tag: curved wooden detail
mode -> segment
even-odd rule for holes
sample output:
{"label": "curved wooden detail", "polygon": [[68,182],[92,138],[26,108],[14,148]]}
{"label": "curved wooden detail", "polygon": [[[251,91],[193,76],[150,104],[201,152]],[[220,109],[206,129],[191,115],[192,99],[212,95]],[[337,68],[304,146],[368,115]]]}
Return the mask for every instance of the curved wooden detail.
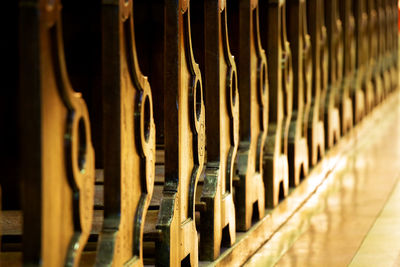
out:
{"label": "curved wooden detail", "polygon": [[190,264],[197,267],[198,257],[198,240],[195,222],[195,198],[197,182],[203,169],[205,150],[205,109],[203,101],[202,81],[199,66],[195,63],[192,51],[190,23],[190,9],[189,0],[166,0],[165,5],[165,68],[164,75],[165,82],[164,105],[169,115],[164,117],[165,151],[165,181],[156,228],[161,231],[161,236],[156,243],[156,265],[163,266],[178,266],[182,264]]}
{"label": "curved wooden detail", "polygon": [[252,224],[252,218],[259,220],[264,216],[265,208],[265,195],[263,177],[263,158],[268,122],[268,84],[267,65],[265,53],[261,46],[260,40],[259,23],[259,13],[258,1],[235,1],[227,1],[229,14],[228,19],[228,24],[230,33],[231,47],[232,54],[235,55],[238,71],[238,85],[240,96],[239,100],[240,108],[240,140],[237,161],[237,181],[235,184],[236,226],[239,231],[244,231],[249,229]]}
{"label": "curved wooden detail", "polygon": [[103,84],[103,102],[104,106],[103,119],[104,130],[103,135],[105,156],[104,161],[104,222],[99,238],[96,266],[143,266],[143,231],[146,213],[153,193],[155,169],[155,128],[153,116],[152,94],[148,80],[141,72],[139,67],[136,49],[133,19],[133,1],[120,0],[108,1],[104,0],[102,8],[103,42],[102,52],[103,58],[102,66]]}
{"label": "curved wooden detail", "polygon": [[328,46],[328,83],[328,87],[326,88],[325,105],[325,113],[324,117],[325,121],[325,147],[329,149],[340,139],[340,129],[339,98],[340,94],[339,90],[341,85],[343,75],[341,71],[343,67],[343,32],[342,23],[339,17],[338,10],[338,2],[335,0],[326,0],[323,4],[321,12],[324,12],[324,19],[326,27],[326,34]]}
{"label": "curved wooden detail", "polygon": [[[207,142],[207,162],[205,170],[204,184],[201,191],[200,203],[205,204],[205,208],[200,210],[200,243],[199,256],[201,260],[213,261],[219,256],[221,244],[231,246],[235,242],[236,234],[235,206],[234,204],[232,183],[239,139],[239,96],[237,84],[237,71],[235,62],[230,50],[228,37],[226,1],[197,1],[191,0],[191,10],[196,10],[196,14],[191,17],[191,25],[196,34],[193,38],[194,53],[201,63],[201,71],[204,76],[205,103],[207,107],[205,115]],[[214,51],[207,54],[206,51]]]}
{"label": "curved wooden detail", "polygon": [[58,266],[77,266],[91,229],[93,213],[94,185],[94,153],[92,148],[89,117],[86,105],[80,94],[75,92],[71,87],[66,70],[63,48],[60,1],[20,1],[20,43],[21,47],[20,78],[22,133],[21,144],[24,149],[21,161],[23,184],[22,191],[24,196],[23,209],[24,216],[23,233],[23,260],[25,265]]}
{"label": "curved wooden detail", "polygon": [[308,114],[308,128],[307,133],[309,153],[309,165],[313,167],[324,154],[325,148],[323,112],[320,111],[321,102],[323,102],[322,93],[322,82],[321,61],[323,60],[321,52],[324,51],[321,47],[322,46],[321,39],[321,33],[322,27],[320,17],[320,7],[321,1],[315,0],[306,0],[307,10],[307,22],[311,39],[312,55],[312,97],[309,116]]}
{"label": "curved wooden detail", "polygon": [[288,39],[291,45],[293,58],[293,110],[290,124],[289,135],[288,157],[289,163],[289,185],[293,187],[300,183],[300,178],[307,175],[309,166],[308,161],[307,128],[306,119],[309,114],[309,109],[311,102],[312,60],[310,35],[308,34],[306,8],[306,0],[296,0],[287,2],[287,9]]}
{"label": "curved wooden detail", "polygon": [[287,144],[288,128],[290,120],[292,101],[291,95],[293,79],[291,65],[291,57],[289,45],[286,40],[285,17],[285,1],[264,1],[260,3],[260,21],[261,37],[263,45],[266,49],[268,62],[269,92],[269,120],[268,131],[264,153],[264,181],[266,188],[266,201],[268,207],[275,207],[281,199],[287,195],[289,186],[288,175]]}

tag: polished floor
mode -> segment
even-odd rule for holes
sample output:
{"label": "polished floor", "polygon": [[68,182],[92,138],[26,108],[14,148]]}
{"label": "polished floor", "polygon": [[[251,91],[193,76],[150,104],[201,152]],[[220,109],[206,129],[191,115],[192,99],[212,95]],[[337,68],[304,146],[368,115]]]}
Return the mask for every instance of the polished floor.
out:
{"label": "polished floor", "polygon": [[400,266],[400,110],[399,93],[389,105],[377,115],[378,119],[370,121],[369,129],[362,137],[357,139],[349,153],[337,162],[338,166],[328,176],[315,192],[281,228],[247,261],[246,266],[381,266]]}

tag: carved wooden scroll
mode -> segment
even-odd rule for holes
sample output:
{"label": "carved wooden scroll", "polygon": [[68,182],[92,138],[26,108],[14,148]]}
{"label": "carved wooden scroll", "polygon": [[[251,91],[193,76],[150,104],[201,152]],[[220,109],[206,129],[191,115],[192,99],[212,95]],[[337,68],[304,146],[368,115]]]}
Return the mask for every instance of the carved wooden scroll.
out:
{"label": "carved wooden scroll", "polygon": [[321,24],[320,13],[320,9],[321,1],[315,0],[306,0],[307,10],[307,22],[311,39],[312,55],[312,97],[310,111],[308,118],[308,132],[307,132],[309,152],[309,165],[314,166],[320,158],[324,155],[325,147],[324,131],[323,114],[320,110],[321,103],[323,100],[321,93],[323,73],[321,71],[321,66],[326,58],[326,48],[324,47],[322,42],[323,34],[325,34],[326,30]]}
{"label": "carved wooden scroll", "polygon": [[193,57],[191,39],[190,14],[190,4],[188,0],[177,1],[173,0],[166,0],[165,5],[165,62],[164,77],[165,81],[164,106],[166,113],[164,117],[165,157],[165,181],[157,223],[157,227],[161,232],[161,236],[156,242],[156,265],[163,266],[175,266],[189,264],[196,267],[198,259],[198,240],[195,222],[195,198],[197,182],[203,168],[205,149],[205,109],[203,101],[202,83],[200,70]]}
{"label": "carved wooden scroll", "polygon": [[80,94],[73,91],[69,82],[64,59],[61,19],[61,1],[35,1],[21,0],[20,5],[20,91],[21,137],[21,146],[23,150],[21,156],[23,207],[24,220],[23,229],[23,261],[26,266],[77,266],[83,249],[89,235],[92,223],[94,182],[94,158],[91,138],[89,118],[86,106]]}
{"label": "carved wooden scroll", "polygon": [[155,170],[155,128],[153,118],[152,96],[148,78],[142,75],[139,67],[136,49],[133,19],[133,1],[116,0],[114,1],[103,1],[102,13],[103,37],[103,60],[102,73],[103,77],[104,129],[104,151],[107,156],[104,160],[104,221],[102,230],[100,234],[96,262],[96,266],[123,266],[143,266],[142,257],[143,251],[142,240],[145,217],[152,196]]}
{"label": "carved wooden scroll", "polygon": [[288,134],[287,121],[292,106],[291,101],[292,80],[291,59],[290,50],[286,41],[285,16],[286,14],[284,1],[262,1],[260,4],[260,19],[261,39],[263,44],[266,49],[268,61],[269,91],[269,123],[264,158],[265,162],[264,169],[264,180],[266,187],[266,199],[268,207],[273,207],[277,205],[280,199],[286,196],[288,192],[288,176],[287,143],[285,140]]}
{"label": "carved wooden scroll", "polygon": [[338,97],[342,74],[340,71],[342,67],[343,58],[342,25],[338,15],[338,8],[336,0],[326,0],[322,2],[321,18],[326,26],[326,38],[328,49],[328,87],[326,87],[324,104],[325,146],[329,149],[337,142],[340,136],[340,120],[338,104]]}
{"label": "carved wooden scroll", "polygon": [[353,124],[353,110],[352,89],[352,85],[355,78],[356,51],[355,28],[355,20],[353,14],[352,1],[340,0],[339,3],[339,7],[340,19],[342,23],[343,35],[343,79],[341,89],[341,100],[340,104],[341,124],[341,131],[342,135],[346,134],[349,131]]}
{"label": "carved wooden scroll", "polygon": [[263,177],[263,161],[264,145],[267,131],[268,121],[268,84],[267,65],[265,53],[261,46],[260,42],[258,6],[258,1],[238,1],[228,1],[227,6],[229,12],[228,23],[230,34],[232,53],[235,57],[238,69],[238,84],[240,96],[238,100],[240,104],[240,140],[237,163],[238,179],[235,188],[237,229],[241,231],[247,230],[251,227],[252,219],[258,220],[264,216],[265,206],[265,195]]}
{"label": "carved wooden scroll", "polygon": [[312,68],[311,41],[307,26],[306,4],[306,0],[297,0],[293,1],[288,1],[287,6],[288,39],[291,45],[293,58],[293,109],[289,132],[289,145],[288,149],[289,171],[289,186],[298,186],[301,177],[305,177],[308,172],[308,161],[307,128],[307,120],[309,113],[309,107],[311,103],[312,77]]}
{"label": "carved wooden scroll", "polygon": [[200,211],[200,245],[199,254],[201,260],[213,261],[219,256],[221,244],[231,245],[235,242],[236,232],[235,209],[233,195],[232,181],[234,173],[234,168],[239,140],[239,98],[237,84],[237,73],[235,61],[230,51],[227,24],[227,10],[225,1],[199,0],[192,0],[190,9],[196,11],[191,17],[191,25],[194,33],[193,44],[195,57],[199,60],[204,79],[204,88],[206,111],[205,116],[207,140],[207,162],[200,200],[206,207]]}

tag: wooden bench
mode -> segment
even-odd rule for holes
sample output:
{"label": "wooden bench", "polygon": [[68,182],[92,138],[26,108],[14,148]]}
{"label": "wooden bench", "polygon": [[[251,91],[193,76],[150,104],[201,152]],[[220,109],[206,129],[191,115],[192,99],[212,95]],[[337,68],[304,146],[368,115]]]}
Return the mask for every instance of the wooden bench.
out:
{"label": "wooden bench", "polygon": [[22,226],[23,238],[22,248],[24,265],[58,266],[65,265],[77,266],[82,252],[90,233],[93,215],[94,183],[94,155],[91,139],[91,131],[88,111],[80,93],[73,91],[67,75],[63,48],[61,18],[61,1],[39,1],[33,5],[30,1],[20,1],[19,10],[19,18],[20,30],[19,34],[20,56],[20,93],[21,143],[23,150],[21,154],[22,202],[23,222]]}
{"label": "wooden bench", "polygon": [[233,193],[233,178],[235,174],[235,167],[239,138],[239,108],[238,75],[236,64],[230,50],[228,35],[226,1],[215,1],[191,0],[191,10],[196,10],[191,16],[191,30],[197,34],[192,35],[194,55],[200,64],[203,81],[206,111],[205,115],[207,143],[207,161],[205,167],[204,181],[199,192],[200,198],[196,205],[200,213],[199,227],[200,231],[200,241],[199,256],[200,260],[214,261],[219,255],[221,245],[230,246],[235,243],[236,235],[236,226],[235,209]]}
{"label": "wooden bench", "polygon": [[292,106],[292,82],[293,76],[291,66],[291,57],[289,44],[286,39],[286,24],[285,20],[286,14],[285,5],[285,1],[265,1],[260,3],[260,21],[261,43],[266,50],[268,66],[269,88],[269,121],[264,160],[264,181],[266,188],[266,199],[267,207],[271,208],[276,206],[281,198],[282,200],[288,193],[289,182],[288,179],[287,138]]}
{"label": "wooden bench", "polygon": [[307,138],[309,149],[309,166],[315,166],[318,161],[324,156],[325,150],[325,138],[324,140],[325,133],[323,113],[320,108],[323,101],[321,93],[322,89],[323,74],[321,70],[322,61],[324,60],[324,51],[322,42],[322,34],[323,28],[321,24],[320,15],[321,6],[320,8],[321,1],[315,0],[309,0],[306,2],[307,8],[307,22],[311,39],[312,55],[313,68],[312,71],[313,74],[312,79],[312,97],[309,117],[308,118],[308,129]]}
{"label": "wooden bench", "polygon": [[265,146],[268,124],[268,96],[269,92],[268,85],[268,74],[267,62],[265,53],[260,42],[260,34],[258,22],[260,20],[259,13],[259,6],[258,1],[227,1],[229,36],[231,50],[237,63],[239,98],[240,140],[237,159],[237,181],[235,185],[236,225],[239,231],[244,231],[249,229],[254,222],[264,217],[265,207],[265,180],[262,179],[265,175]]}
{"label": "wooden bench", "polygon": [[[339,3],[339,9],[340,19],[342,23],[343,33],[343,78],[341,90],[342,100],[340,109],[341,115],[341,131],[342,135],[346,134],[350,129],[353,125],[356,110],[354,110],[355,104],[353,96],[353,82],[355,78],[356,72],[356,51],[355,28],[355,19],[353,15],[352,1],[340,0]],[[351,119],[347,117],[351,115]]]}
{"label": "wooden bench", "polygon": [[309,165],[309,160],[307,140],[307,122],[310,112],[312,88],[312,62],[311,39],[308,33],[306,8],[306,1],[301,0],[295,1],[288,1],[286,6],[288,39],[291,45],[293,61],[293,109],[289,132],[289,145],[288,149],[289,171],[289,185],[295,187],[300,183],[300,179],[305,177],[308,173]]}

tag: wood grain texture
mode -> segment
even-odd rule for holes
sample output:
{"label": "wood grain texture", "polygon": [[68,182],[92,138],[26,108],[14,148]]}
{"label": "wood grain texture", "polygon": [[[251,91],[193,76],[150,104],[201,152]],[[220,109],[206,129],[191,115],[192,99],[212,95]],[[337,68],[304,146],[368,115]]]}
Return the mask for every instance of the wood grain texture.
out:
{"label": "wood grain texture", "polygon": [[195,222],[195,199],[197,182],[203,169],[205,150],[205,110],[203,98],[202,80],[200,70],[193,58],[190,19],[190,4],[188,0],[177,1],[167,0],[165,4],[165,31],[164,35],[165,49],[164,57],[165,61],[164,77],[165,81],[164,94],[164,108],[169,114],[164,117],[165,157],[165,183],[156,227],[161,231],[161,237],[156,243],[156,265],[163,266],[174,266],[190,264],[192,266],[197,266],[198,260],[198,240]]}
{"label": "wood grain texture", "polygon": [[237,183],[235,183],[236,225],[237,230],[241,231],[248,230],[251,226],[252,220],[256,221],[260,219],[264,216],[265,208],[265,193],[263,176],[265,145],[266,136],[268,128],[268,96],[269,92],[268,83],[268,70],[265,52],[261,46],[259,26],[259,13],[258,1],[227,1],[229,35],[232,53],[235,57],[237,63],[238,73],[238,78],[240,121],[240,140],[237,161]]}
{"label": "wood grain texture", "polygon": [[293,110],[290,123],[289,134],[288,161],[289,159],[289,185],[293,187],[298,185],[301,178],[307,175],[309,167],[309,162],[307,138],[307,119],[309,115],[311,101],[312,79],[312,66],[311,39],[308,33],[306,7],[306,1],[300,0],[289,0],[286,7],[287,17],[288,39],[291,45],[293,61]]}
{"label": "wood grain texture", "polygon": [[104,109],[103,114],[103,126],[104,152],[107,156],[104,160],[104,222],[99,238],[96,266],[143,266],[143,231],[145,223],[145,218],[153,191],[155,172],[155,128],[153,116],[152,94],[148,80],[140,71],[136,49],[133,15],[133,1],[117,0],[115,1],[103,1],[102,12],[102,30],[103,34],[102,47],[103,64],[102,69],[103,81],[102,88]]}
{"label": "wood grain texture", "polygon": [[283,198],[288,194],[289,182],[289,175],[287,153],[287,139],[292,106],[292,95],[291,97],[293,75],[291,67],[291,57],[289,45],[286,39],[285,16],[286,18],[285,1],[264,1],[260,3],[260,20],[261,42],[265,48],[267,54],[269,85],[269,120],[264,159],[264,181],[266,188],[266,205],[270,208],[274,207],[278,204],[279,200]]}
{"label": "wood grain texture", "polygon": [[21,147],[23,151],[21,155],[23,210],[24,215],[23,234],[23,261],[25,265],[34,266],[77,266],[83,249],[90,232],[93,212],[94,180],[94,155],[92,146],[89,117],[86,105],[80,94],[73,91],[67,75],[64,57],[61,20],[61,1],[21,1],[19,11],[20,37],[20,91]]}
{"label": "wood grain texture", "polygon": [[228,35],[226,1],[201,1],[191,0],[191,10],[197,10],[191,17],[192,30],[197,33],[192,37],[195,58],[199,60],[200,67],[204,78],[204,88],[206,111],[205,115],[207,142],[207,162],[205,170],[204,184],[201,193],[200,202],[205,204],[205,208],[200,211],[200,245],[199,254],[200,260],[214,260],[219,256],[221,245],[230,246],[235,243],[236,233],[235,207],[234,203],[232,183],[239,139],[239,97],[236,65],[230,50]]}

